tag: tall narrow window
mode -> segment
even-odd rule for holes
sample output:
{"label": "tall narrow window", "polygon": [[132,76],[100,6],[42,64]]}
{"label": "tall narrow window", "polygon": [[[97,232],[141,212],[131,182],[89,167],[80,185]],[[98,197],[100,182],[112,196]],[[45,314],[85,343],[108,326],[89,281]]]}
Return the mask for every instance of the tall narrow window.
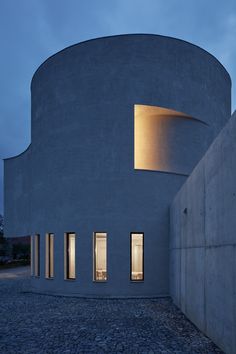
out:
{"label": "tall narrow window", "polygon": [[54,276],[54,235],[53,233],[50,233],[46,234],[46,242],[45,246],[46,258],[45,256],[46,264],[46,272],[45,274],[46,278],[53,278]]}
{"label": "tall narrow window", "polygon": [[102,232],[98,232],[94,233],[94,280],[97,281],[106,281],[107,279],[107,234]]}
{"label": "tall narrow window", "polygon": [[66,248],[65,256],[65,260],[66,270],[65,268],[66,279],[74,279],[76,278],[76,274],[75,255],[75,250],[76,234],[74,233],[66,233],[65,244],[65,250]]}
{"label": "tall narrow window", "polygon": [[34,242],[33,244],[34,238],[33,236],[30,236],[30,260],[31,276],[35,275],[34,274],[34,265],[33,252],[34,254],[33,248]]}
{"label": "tall narrow window", "polygon": [[143,281],[144,279],[144,234],[142,233],[131,233],[131,270],[130,279],[133,281]]}
{"label": "tall narrow window", "polygon": [[40,276],[40,235],[38,234],[36,234],[34,238],[34,275],[36,276]]}

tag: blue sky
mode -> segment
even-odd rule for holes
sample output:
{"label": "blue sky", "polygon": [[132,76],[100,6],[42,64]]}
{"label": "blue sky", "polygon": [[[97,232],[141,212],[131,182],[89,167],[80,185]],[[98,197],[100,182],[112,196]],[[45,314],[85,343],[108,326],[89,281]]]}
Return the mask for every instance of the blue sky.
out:
{"label": "blue sky", "polygon": [[[226,68],[231,76],[233,84],[232,111],[236,108],[235,88],[236,78],[236,0],[230,0],[107,0],[0,0],[0,36],[1,40],[0,71],[1,75],[0,86],[0,158],[13,156],[23,151],[30,144],[30,81],[35,70],[47,57],[67,46],[85,40],[102,36],[129,33],[151,33],[171,36],[186,40],[198,45],[210,52],[219,59]],[[0,162],[0,213],[3,213],[3,163]]]}

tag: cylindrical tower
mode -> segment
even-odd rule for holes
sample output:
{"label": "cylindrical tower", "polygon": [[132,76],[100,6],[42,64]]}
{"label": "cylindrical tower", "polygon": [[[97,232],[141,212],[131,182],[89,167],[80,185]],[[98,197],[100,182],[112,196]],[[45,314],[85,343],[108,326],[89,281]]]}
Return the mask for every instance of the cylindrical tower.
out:
{"label": "cylindrical tower", "polygon": [[[30,183],[28,220],[26,229],[31,235],[40,234],[40,276],[32,277],[32,288],[37,291],[88,296],[155,296],[168,294],[169,270],[169,206],[173,198],[211,142],[230,116],[230,78],[223,66],[210,54],[198,47],[183,41],[162,36],[139,34],[108,37],[83,42],[65,49],[46,60],[35,73],[32,82],[32,142],[29,153],[28,176]],[[47,275],[51,268],[52,277]],[[50,234],[54,234],[50,244]]]}

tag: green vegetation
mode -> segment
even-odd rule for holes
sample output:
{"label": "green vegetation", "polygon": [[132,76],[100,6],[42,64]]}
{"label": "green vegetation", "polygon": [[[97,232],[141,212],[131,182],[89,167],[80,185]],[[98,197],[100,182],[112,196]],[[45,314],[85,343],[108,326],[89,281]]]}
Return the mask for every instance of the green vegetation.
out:
{"label": "green vegetation", "polygon": [[15,242],[10,239],[8,239],[4,237],[4,227],[3,218],[1,214],[0,217],[0,269],[10,268],[18,266],[21,266],[30,264],[30,244],[25,243],[21,243],[19,237],[19,243],[18,241],[14,243]]}

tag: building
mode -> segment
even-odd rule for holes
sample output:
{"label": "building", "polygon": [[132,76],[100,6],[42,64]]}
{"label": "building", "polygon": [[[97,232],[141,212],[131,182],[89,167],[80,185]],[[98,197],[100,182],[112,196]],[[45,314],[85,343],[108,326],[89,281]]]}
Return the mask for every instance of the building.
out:
{"label": "building", "polygon": [[4,160],[5,178],[5,232],[7,237],[32,235],[32,289],[39,292],[83,296],[136,297],[149,297],[169,295],[169,208],[176,194],[231,115],[231,80],[226,70],[213,56],[197,46],[178,39],[154,35],[139,34],[108,37],[83,42],[65,49],[46,60],[36,71],[31,83],[32,103],[32,142],[26,151],[18,156]]}
{"label": "building", "polygon": [[227,353],[236,354],[236,243],[236,188],[235,184],[236,178],[236,110],[231,118],[213,142],[203,157],[194,169],[190,176],[178,192],[171,204],[170,211],[170,294],[175,303],[195,325],[205,333]]}

